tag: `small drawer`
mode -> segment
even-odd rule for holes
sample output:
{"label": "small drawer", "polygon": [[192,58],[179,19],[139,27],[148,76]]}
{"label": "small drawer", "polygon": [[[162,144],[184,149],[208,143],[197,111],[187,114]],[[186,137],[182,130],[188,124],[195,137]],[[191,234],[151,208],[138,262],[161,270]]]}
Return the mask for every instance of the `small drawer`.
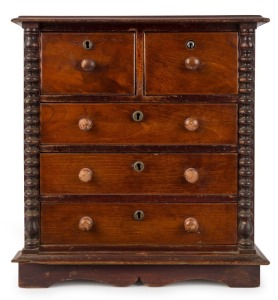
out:
{"label": "small drawer", "polygon": [[80,245],[95,246],[132,245],[143,246],[174,245],[179,246],[196,245],[200,247],[208,245],[234,245],[237,241],[237,207],[236,203],[224,204],[149,204],[139,203],[125,204],[76,203],[47,203],[43,202],[41,206],[41,241],[42,245]]}
{"label": "small drawer", "polygon": [[145,93],[149,95],[166,94],[238,94],[238,36],[236,32],[230,32],[222,33],[218,32],[212,33],[200,33],[189,32],[185,33],[145,33]]}
{"label": "small drawer", "polygon": [[42,33],[41,42],[41,50],[42,54],[41,59],[41,90],[42,94],[60,94],[64,95],[71,94],[115,94],[130,95],[134,94],[134,33]]}
{"label": "small drawer", "polygon": [[41,144],[80,144],[103,145],[145,145],[207,145],[211,144],[216,145],[236,145],[237,141],[237,104],[221,104],[217,105],[209,104],[161,104],[157,105],[147,104],[41,104]]}
{"label": "small drawer", "polygon": [[161,154],[157,153],[149,154],[140,153],[132,154],[53,154],[41,153],[40,170],[41,174],[40,189],[42,195],[81,194],[85,195],[94,194],[166,194],[171,195],[180,194],[184,195],[189,194],[227,194],[237,194],[237,154]]}

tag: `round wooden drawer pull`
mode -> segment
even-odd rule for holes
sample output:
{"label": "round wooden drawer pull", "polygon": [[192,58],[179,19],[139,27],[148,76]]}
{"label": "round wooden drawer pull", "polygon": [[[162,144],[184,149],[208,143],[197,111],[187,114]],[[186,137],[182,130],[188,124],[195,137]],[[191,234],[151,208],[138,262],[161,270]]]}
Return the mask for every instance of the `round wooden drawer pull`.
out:
{"label": "round wooden drawer pull", "polygon": [[93,123],[92,119],[88,117],[83,117],[85,118],[81,118],[78,123],[78,126],[80,130],[87,131],[91,129],[93,125]]}
{"label": "round wooden drawer pull", "polygon": [[199,125],[199,124],[198,120],[192,117],[188,117],[184,122],[184,124],[185,128],[189,131],[196,131],[198,129]]}
{"label": "round wooden drawer pull", "polygon": [[81,62],[81,66],[84,71],[92,71],[96,68],[96,64],[93,60],[89,59],[83,59]]}
{"label": "round wooden drawer pull", "polygon": [[185,65],[186,69],[191,70],[197,70],[200,66],[201,62],[200,62],[199,58],[195,57],[189,57],[185,59]]}
{"label": "round wooden drawer pull", "polygon": [[184,176],[187,182],[192,183],[194,183],[198,181],[199,177],[198,171],[194,168],[189,168],[184,172]]}
{"label": "round wooden drawer pull", "polygon": [[88,168],[85,168],[81,169],[78,176],[79,176],[80,181],[84,182],[88,182],[92,179],[92,175],[93,175],[91,170]]}
{"label": "round wooden drawer pull", "polygon": [[184,222],[184,227],[186,232],[190,233],[194,233],[198,231],[199,227],[198,221],[194,218],[191,217],[187,218]]}
{"label": "round wooden drawer pull", "polygon": [[93,225],[93,221],[90,217],[86,216],[85,216],[81,218],[79,222],[79,229],[82,231],[90,231],[92,229]]}

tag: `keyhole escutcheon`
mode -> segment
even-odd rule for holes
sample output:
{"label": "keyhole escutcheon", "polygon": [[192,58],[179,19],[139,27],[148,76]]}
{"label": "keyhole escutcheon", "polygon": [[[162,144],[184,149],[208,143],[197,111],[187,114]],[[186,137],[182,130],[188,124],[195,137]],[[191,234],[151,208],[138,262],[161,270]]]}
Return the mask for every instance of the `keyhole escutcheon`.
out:
{"label": "keyhole escutcheon", "polygon": [[144,219],[144,212],[142,210],[138,210],[134,212],[134,218],[136,221],[140,221]]}
{"label": "keyhole escutcheon", "polygon": [[144,163],[140,161],[138,161],[134,163],[133,167],[136,172],[142,172],[144,169]]}
{"label": "keyhole escutcheon", "polygon": [[195,48],[195,42],[192,40],[188,40],[186,44],[186,45],[188,49],[192,49]]}
{"label": "keyhole escutcheon", "polygon": [[83,48],[87,50],[91,50],[93,46],[93,43],[89,40],[85,40],[83,43]]}
{"label": "keyhole escutcheon", "polygon": [[135,111],[134,113],[133,111],[132,117],[134,121],[139,122],[143,120],[144,116],[144,115],[142,111]]}

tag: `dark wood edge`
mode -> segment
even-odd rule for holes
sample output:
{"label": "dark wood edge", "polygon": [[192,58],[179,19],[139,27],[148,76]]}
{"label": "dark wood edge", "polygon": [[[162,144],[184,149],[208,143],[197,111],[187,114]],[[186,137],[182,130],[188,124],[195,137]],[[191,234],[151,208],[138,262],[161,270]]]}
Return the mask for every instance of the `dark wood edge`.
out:
{"label": "dark wood edge", "polygon": [[112,94],[114,95],[41,95],[41,103],[72,103],[70,102],[82,103],[139,103],[137,104],[144,103],[150,104],[155,103],[168,103],[172,104],[193,103],[220,104],[218,103],[238,103],[239,94],[213,95],[206,94],[202,95],[166,95],[154,96],[148,95],[149,96],[142,95],[126,96],[118,95]]}
{"label": "dark wood edge", "polygon": [[40,180],[40,163],[39,159],[40,129],[40,50],[40,32],[36,25],[37,24],[28,24],[24,31],[24,208],[25,212],[24,217],[25,249],[34,250],[39,247],[40,237],[40,206],[39,202]]}
{"label": "dark wood edge", "polygon": [[117,286],[129,286],[139,281],[146,285],[155,287],[178,282],[190,280],[199,279],[220,282],[232,287],[256,287],[260,285],[260,266],[249,266],[243,265],[239,266],[223,265],[198,266],[181,265],[165,266],[151,265],[145,266],[139,265],[135,266],[127,265],[94,266],[78,265],[73,266],[69,265],[53,265],[23,264],[19,263],[19,286],[25,288],[37,288],[48,287],[53,284],[71,280],[85,280],[96,281],[100,283],[111,284]]}
{"label": "dark wood edge", "polygon": [[74,145],[70,144],[68,145],[62,144],[64,145],[40,144],[40,152],[45,153],[109,153],[138,153],[136,152],[145,153],[152,153],[156,152],[163,153],[204,153],[202,152],[211,153],[236,153],[239,148],[235,145],[90,145],[86,144]]}
{"label": "dark wood edge", "polygon": [[254,165],[255,161],[254,150],[254,141],[255,119],[254,113],[255,109],[254,105],[255,99],[255,28],[254,24],[247,23],[243,23],[240,25],[238,49],[239,50],[238,65],[238,79],[239,83],[238,88],[239,97],[238,112],[238,142],[239,146],[238,153],[238,192],[239,196],[238,207],[238,244],[241,251],[249,251],[254,249]]}
{"label": "dark wood edge", "polygon": [[[143,23],[131,21],[131,22],[122,23],[120,22],[108,23],[110,22],[102,23],[91,22],[89,23],[83,22],[75,23],[71,22],[65,23],[48,23],[50,22],[37,23],[40,27],[41,32],[57,32],[61,31],[66,32],[73,32],[77,33],[80,32],[84,33],[89,32],[111,32],[111,27],[113,27],[113,32],[178,32],[183,33],[194,32],[238,32],[239,23],[212,23],[214,22],[208,23],[205,22],[199,23],[182,22],[176,23],[163,23],[161,22]],[[27,23],[22,23],[23,28]],[[253,24],[257,25],[257,23],[253,23]]]}
{"label": "dark wood edge", "polygon": [[270,21],[270,20],[259,15],[205,15],[203,16],[194,15],[190,16],[80,16],[20,16],[11,20],[13,22],[20,25],[25,22],[54,23],[93,23],[130,23],[128,22],[137,23],[166,23],[178,23],[182,22],[191,23],[222,23],[239,23],[243,22],[246,23],[251,22],[260,23],[266,23]]}
{"label": "dark wood edge", "polygon": [[165,265],[267,265],[270,263],[261,252],[256,248],[256,252],[253,254],[242,254],[238,252],[224,251],[226,252],[206,252],[196,251],[192,252],[188,251],[125,251],[104,251],[82,252],[82,254],[79,252],[39,252],[36,254],[25,254],[20,250],[13,259],[12,262],[38,264],[48,264],[53,265],[57,264],[70,265],[156,265],[160,264]]}
{"label": "dark wood edge", "polygon": [[113,203],[117,202],[126,203],[188,203],[186,202],[193,203],[233,203],[237,202],[238,196],[236,195],[193,195],[195,196],[189,195],[131,195],[105,195],[101,194],[99,195],[41,195],[40,198],[40,202],[57,203],[75,203],[79,202],[86,203]]}
{"label": "dark wood edge", "polygon": [[140,245],[125,245],[119,244],[117,245],[113,244],[109,245],[109,244],[105,245],[93,246],[87,245],[61,244],[62,245],[57,244],[43,245],[40,246],[39,253],[48,252],[83,252],[93,252],[98,251],[96,252],[107,251],[135,251],[139,252],[150,251],[148,252],[157,251],[194,251],[203,252],[207,251],[228,252],[237,251],[237,245],[201,245],[203,246],[195,245],[146,245],[148,244]]}

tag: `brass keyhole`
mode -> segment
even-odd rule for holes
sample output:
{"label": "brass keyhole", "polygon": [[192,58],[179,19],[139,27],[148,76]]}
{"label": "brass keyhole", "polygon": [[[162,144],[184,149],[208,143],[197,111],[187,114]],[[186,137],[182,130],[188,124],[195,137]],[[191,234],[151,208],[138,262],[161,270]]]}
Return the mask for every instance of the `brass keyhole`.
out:
{"label": "brass keyhole", "polygon": [[144,219],[144,212],[141,210],[137,210],[136,212],[135,210],[134,217],[134,218],[136,221],[140,221]]}
{"label": "brass keyhole", "polygon": [[140,172],[144,170],[144,163],[139,161],[134,163],[133,167],[136,172]]}
{"label": "brass keyhole", "polygon": [[189,42],[188,40],[186,44],[187,48],[192,49],[195,47],[195,42],[193,40],[189,40]]}
{"label": "brass keyhole", "polygon": [[144,116],[143,112],[139,111],[135,111],[132,116],[133,120],[137,122],[139,122],[143,120]]}
{"label": "brass keyhole", "polygon": [[91,50],[93,46],[93,43],[89,40],[85,40],[83,43],[83,48],[87,50]]}

